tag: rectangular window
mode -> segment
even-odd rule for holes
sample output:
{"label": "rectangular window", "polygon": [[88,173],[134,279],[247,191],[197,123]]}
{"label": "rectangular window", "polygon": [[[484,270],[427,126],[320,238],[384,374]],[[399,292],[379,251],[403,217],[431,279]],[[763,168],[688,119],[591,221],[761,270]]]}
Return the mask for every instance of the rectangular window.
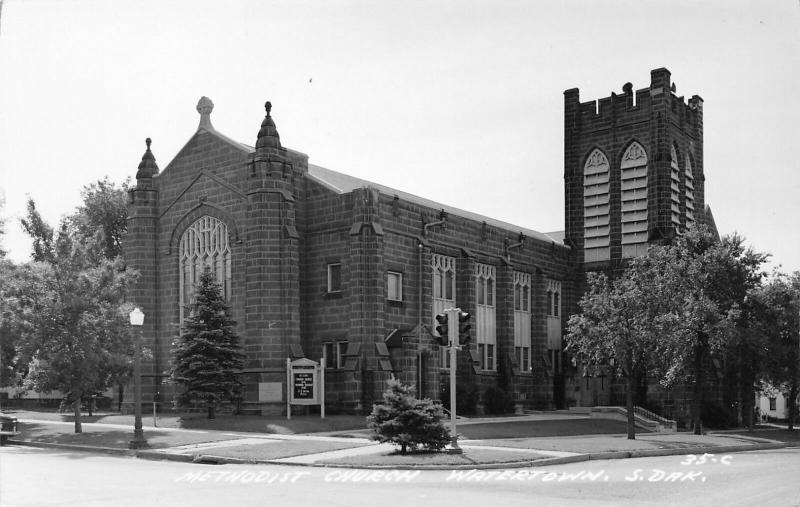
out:
{"label": "rectangular window", "polygon": [[325,359],[326,368],[331,369],[338,369],[343,367],[344,365],[348,342],[346,341],[338,341],[334,342],[327,342],[323,343],[323,356]]}
{"label": "rectangular window", "polygon": [[513,274],[513,289],[515,297],[514,314],[514,341],[516,360],[521,372],[531,372],[530,354],[531,342],[531,315],[530,308],[531,280],[531,274],[515,271]]}
{"label": "rectangular window", "polygon": [[495,370],[494,350],[496,345],[496,319],[495,296],[494,292],[495,288],[496,267],[486,264],[476,264],[475,269],[476,283],[475,287],[476,293],[476,313],[475,317],[476,343],[484,345],[481,360],[484,370]]}
{"label": "rectangular window", "polygon": [[529,300],[530,302],[529,293],[529,287],[527,286],[523,286],[522,291],[522,306],[520,309],[525,312],[529,312]]}
{"label": "rectangular window", "polygon": [[335,264],[328,264],[327,268],[328,270],[328,293],[341,292],[342,288],[342,283],[341,270],[342,266],[339,262]]}
{"label": "rectangular window", "polygon": [[547,292],[548,315],[554,317],[560,317],[560,294],[557,290],[552,290]]}
{"label": "rectangular window", "polygon": [[530,361],[530,347],[526,346],[522,347],[515,347],[515,356],[521,372],[528,372],[531,370]]}
{"label": "rectangular window", "polygon": [[402,301],[403,297],[402,290],[402,275],[401,273],[389,271],[387,275],[387,299],[394,301]]}
{"label": "rectangular window", "polygon": [[455,284],[455,279],[453,270],[449,270],[444,273],[443,280],[443,291],[442,291],[444,299],[454,300]]}
{"label": "rectangular window", "polygon": [[561,317],[561,298],[562,282],[554,280],[547,280],[547,349],[562,350]]}
{"label": "rectangular window", "polygon": [[776,405],[776,397],[770,397],[769,400],[769,409],[770,411],[774,411],[777,410]]}

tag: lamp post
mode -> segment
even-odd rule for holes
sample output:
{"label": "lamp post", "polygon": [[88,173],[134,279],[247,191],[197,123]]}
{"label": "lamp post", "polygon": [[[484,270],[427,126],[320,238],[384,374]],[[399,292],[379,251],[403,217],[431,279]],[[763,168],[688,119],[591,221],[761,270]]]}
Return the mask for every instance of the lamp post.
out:
{"label": "lamp post", "polygon": [[142,428],[142,407],[141,378],[141,363],[142,329],[145,314],[136,306],[129,314],[131,327],[136,328],[135,334],[134,353],[134,410],[135,417],[134,428],[134,437],[129,443],[129,448],[134,449],[148,448],[149,446],[144,436]]}

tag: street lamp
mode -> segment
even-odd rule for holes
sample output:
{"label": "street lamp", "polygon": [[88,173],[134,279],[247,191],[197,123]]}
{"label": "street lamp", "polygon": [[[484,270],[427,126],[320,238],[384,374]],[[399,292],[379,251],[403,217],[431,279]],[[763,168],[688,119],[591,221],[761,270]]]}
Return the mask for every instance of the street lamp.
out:
{"label": "street lamp", "polygon": [[141,373],[141,362],[142,328],[145,314],[136,306],[129,314],[131,327],[136,327],[134,349],[134,412],[135,416],[134,431],[134,437],[129,443],[129,448],[134,449],[148,448],[149,445],[144,437],[142,426],[142,412]]}

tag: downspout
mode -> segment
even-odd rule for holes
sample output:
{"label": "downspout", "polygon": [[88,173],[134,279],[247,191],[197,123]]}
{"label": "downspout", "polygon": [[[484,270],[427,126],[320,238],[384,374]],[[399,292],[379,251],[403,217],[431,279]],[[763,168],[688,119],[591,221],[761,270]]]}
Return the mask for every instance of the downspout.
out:
{"label": "downspout", "polygon": [[506,261],[510,263],[510,250],[522,247],[524,246],[525,239],[525,235],[520,231],[518,238],[518,243],[511,244],[508,238],[505,239],[505,253]]}
{"label": "downspout", "polygon": [[[423,352],[424,327],[423,312],[423,298],[424,294],[423,285],[423,244],[420,240],[418,244],[418,336],[417,359],[418,382],[419,390],[417,394],[420,398],[424,397],[423,389],[424,385]],[[427,223],[423,223],[423,237],[427,236],[428,232],[431,228],[445,224],[447,219],[447,214],[443,208],[440,212],[438,221]]]}

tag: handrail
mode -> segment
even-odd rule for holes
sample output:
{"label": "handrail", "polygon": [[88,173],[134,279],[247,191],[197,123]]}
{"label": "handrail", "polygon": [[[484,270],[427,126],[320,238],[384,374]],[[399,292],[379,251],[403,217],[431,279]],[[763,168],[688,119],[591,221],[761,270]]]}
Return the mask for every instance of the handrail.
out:
{"label": "handrail", "polygon": [[642,407],[634,406],[634,413],[644,418],[652,420],[658,422],[662,424],[671,425],[675,423],[675,421],[665,418],[657,414]]}

